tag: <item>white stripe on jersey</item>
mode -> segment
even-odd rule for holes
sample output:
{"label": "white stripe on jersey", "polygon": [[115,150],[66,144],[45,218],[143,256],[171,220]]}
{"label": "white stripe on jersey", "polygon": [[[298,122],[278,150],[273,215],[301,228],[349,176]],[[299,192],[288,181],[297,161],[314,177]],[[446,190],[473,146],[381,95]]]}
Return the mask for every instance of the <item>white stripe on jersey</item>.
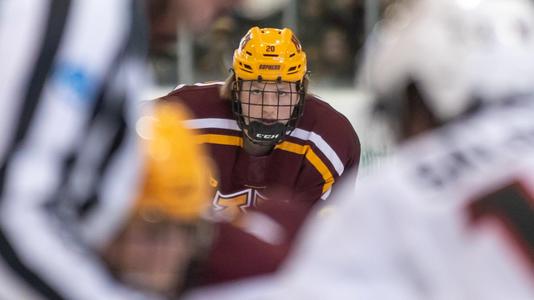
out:
{"label": "white stripe on jersey", "polygon": [[[10,45],[6,46],[0,46],[0,95],[0,161],[3,161],[8,147],[12,139],[16,123],[22,103],[19,96],[24,94],[28,79],[35,63],[34,58],[39,54],[41,39],[38,39],[46,25],[49,1],[19,0],[17,1],[2,1],[2,6],[0,12],[0,45]],[[13,25],[17,27],[15,31]],[[22,10],[24,14],[20,15]]]}
{"label": "white stripe on jersey", "polygon": [[184,120],[185,126],[191,129],[197,129],[216,128],[233,130],[237,131],[241,131],[236,121],[232,119],[214,118],[204,118],[202,119],[193,119],[185,121]]}
{"label": "white stripe on jersey", "polygon": [[189,84],[181,84],[177,86],[172,90],[175,91],[187,86],[205,86],[218,85],[222,85],[225,83],[222,81],[216,81],[212,82],[201,83]]}
{"label": "white stripe on jersey", "polygon": [[339,176],[344,172],[344,166],[339,157],[336,153],[324,139],[319,135],[313,132],[304,130],[297,127],[291,134],[291,136],[304,140],[308,140],[313,142],[317,147],[329,160],[334,167]]}
{"label": "white stripe on jersey", "polygon": [[327,191],[322,194],[320,199],[322,200],[326,200],[330,195],[332,191],[332,187],[330,187]]}
{"label": "white stripe on jersey", "polygon": [[[327,158],[334,167],[339,176],[344,172],[344,166],[339,157],[327,142],[319,135],[314,132],[297,128],[289,135],[291,136],[306,141],[311,141]],[[193,119],[185,121],[186,128],[197,129],[216,128],[233,130],[237,131],[241,131],[236,121],[232,119],[214,118],[205,118],[201,119]]]}
{"label": "white stripe on jersey", "polygon": [[[130,212],[131,200],[135,198],[137,183],[139,179],[135,171],[140,169],[141,156],[136,145],[138,140],[135,132],[131,129],[124,138],[123,144],[122,148],[117,151],[108,165],[108,170],[103,176],[102,185],[100,188],[100,201],[98,206],[91,213],[87,218],[82,226],[82,235],[95,246],[105,245],[117,232]],[[134,61],[130,61],[121,66],[121,69],[117,76],[118,81],[114,85],[123,90],[130,91],[135,90],[131,87],[139,87],[142,78],[131,78],[137,74],[143,74],[144,70],[144,65]],[[135,112],[128,120],[130,128],[134,128],[136,120],[139,114]],[[134,109],[137,108],[139,103],[125,103]],[[137,100],[137,98],[132,96],[125,100],[131,102]]]}

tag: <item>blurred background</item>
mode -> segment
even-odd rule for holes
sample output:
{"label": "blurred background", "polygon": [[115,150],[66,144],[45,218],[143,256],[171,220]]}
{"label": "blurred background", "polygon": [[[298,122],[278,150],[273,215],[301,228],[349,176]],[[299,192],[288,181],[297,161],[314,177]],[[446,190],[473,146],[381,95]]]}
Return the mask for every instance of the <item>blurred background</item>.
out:
{"label": "blurred background", "polygon": [[[179,84],[187,84],[209,81],[222,81],[228,76],[234,49],[238,47],[240,39],[251,26],[270,27],[290,27],[299,38],[308,57],[308,68],[310,72],[310,90],[325,100],[348,117],[362,140],[362,167],[378,162],[388,149],[387,140],[370,121],[367,109],[368,98],[358,84],[358,71],[359,63],[364,52],[363,45],[366,38],[372,31],[378,20],[401,0],[242,0],[240,5],[217,16],[214,22],[200,26],[200,30],[192,31],[188,28],[174,22],[176,11],[172,6],[176,4],[171,0],[150,0],[151,21],[150,61],[154,74],[155,86],[148,91],[145,97],[151,99],[165,95]],[[191,5],[202,5],[203,0],[191,1]],[[210,14],[210,6],[205,5],[206,16]]]}

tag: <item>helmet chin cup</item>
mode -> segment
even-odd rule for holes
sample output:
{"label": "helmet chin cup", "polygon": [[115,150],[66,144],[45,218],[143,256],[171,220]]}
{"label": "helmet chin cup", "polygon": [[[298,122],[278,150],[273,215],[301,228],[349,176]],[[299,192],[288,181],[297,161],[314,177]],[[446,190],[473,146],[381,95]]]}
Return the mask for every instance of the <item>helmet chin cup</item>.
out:
{"label": "helmet chin cup", "polygon": [[275,144],[282,140],[285,135],[286,125],[281,123],[265,124],[261,122],[255,121],[251,121],[248,126],[248,130],[247,135],[252,142],[258,144]]}

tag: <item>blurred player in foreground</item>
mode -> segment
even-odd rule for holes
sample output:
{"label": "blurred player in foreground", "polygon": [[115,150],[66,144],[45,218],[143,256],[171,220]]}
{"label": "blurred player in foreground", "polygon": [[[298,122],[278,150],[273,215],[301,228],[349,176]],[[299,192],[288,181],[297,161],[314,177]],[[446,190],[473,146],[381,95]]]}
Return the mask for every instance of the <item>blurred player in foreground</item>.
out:
{"label": "blurred player in foreground", "polygon": [[[136,196],[142,159],[139,155],[135,125],[138,117],[136,104],[146,81],[145,50],[147,46],[144,2],[137,0],[90,0],[0,0],[0,279],[0,299],[145,299],[149,296],[130,289],[111,277],[98,252],[106,247],[123,225]],[[193,17],[198,15],[199,5],[186,5],[181,12]]]}
{"label": "blurred player in foreground", "polygon": [[428,0],[407,2],[391,19],[387,19],[372,40],[365,64],[369,86],[378,99],[377,108],[397,133],[401,146],[384,168],[361,180],[354,190],[353,181],[342,185],[332,196],[337,207],[329,218],[316,218],[310,221],[299,245],[278,278],[238,284],[194,293],[189,299],[483,299],[534,299],[534,117],[534,9],[531,2],[524,0],[486,0],[474,1]]}
{"label": "blurred player in foreground", "polygon": [[144,142],[145,161],[142,191],[131,214],[122,231],[106,248],[103,255],[115,275],[123,282],[132,286],[161,294],[171,298],[176,297],[181,291],[189,264],[193,258],[202,259],[210,245],[211,239],[211,226],[201,218],[210,205],[209,198],[209,182],[210,166],[201,146],[190,142],[194,140],[192,132],[184,127],[183,122],[188,114],[177,104],[162,104],[155,107],[154,113],[141,119],[139,130]]}

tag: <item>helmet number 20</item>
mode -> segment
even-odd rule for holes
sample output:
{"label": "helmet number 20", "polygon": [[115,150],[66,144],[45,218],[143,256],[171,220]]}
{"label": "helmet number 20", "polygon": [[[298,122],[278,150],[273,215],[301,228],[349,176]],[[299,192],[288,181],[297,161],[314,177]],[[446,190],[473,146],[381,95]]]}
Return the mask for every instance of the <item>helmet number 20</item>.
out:
{"label": "helmet number 20", "polygon": [[275,52],[275,46],[273,45],[267,45],[266,48],[266,52]]}

